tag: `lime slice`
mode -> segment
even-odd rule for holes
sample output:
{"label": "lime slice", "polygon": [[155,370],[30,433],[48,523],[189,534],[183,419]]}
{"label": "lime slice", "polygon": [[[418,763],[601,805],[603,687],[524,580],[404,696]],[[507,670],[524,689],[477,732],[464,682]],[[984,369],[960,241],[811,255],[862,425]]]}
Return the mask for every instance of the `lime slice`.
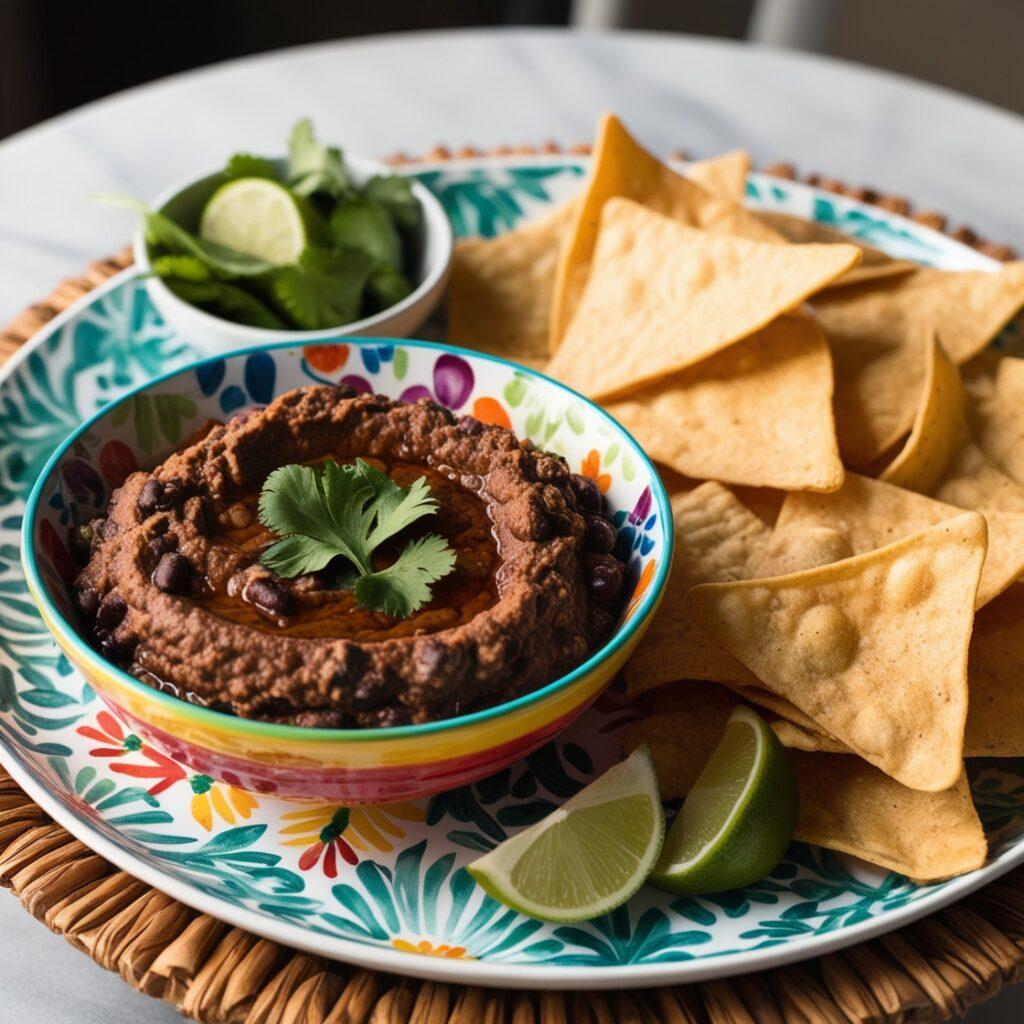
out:
{"label": "lime slice", "polygon": [[219,187],[208,200],[202,212],[199,234],[202,238],[278,265],[294,263],[308,243],[308,222],[299,201],[280,183],[261,177],[246,177],[231,181]]}
{"label": "lime slice", "polygon": [[490,895],[522,913],[553,922],[573,922],[595,917],[621,905],[642,885],[658,855],[663,839],[664,819],[650,752],[642,745],[625,761],[616,765],[543,820],[522,831],[467,867],[470,873]]}
{"label": "lime slice", "polygon": [[741,705],[732,712],[719,744],[701,773],[672,826],[650,881],[660,888],[687,895],[715,893],[737,888],[763,878],[779,863],[792,838],[798,811],[797,787],[792,767],[774,731],[752,710]]}

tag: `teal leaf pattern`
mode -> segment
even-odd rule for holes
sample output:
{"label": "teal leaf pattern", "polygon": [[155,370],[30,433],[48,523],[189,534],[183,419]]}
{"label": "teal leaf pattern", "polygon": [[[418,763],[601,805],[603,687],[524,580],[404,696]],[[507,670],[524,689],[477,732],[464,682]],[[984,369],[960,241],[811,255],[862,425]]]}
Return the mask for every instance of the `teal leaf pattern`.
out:
{"label": "teal leaf pattern", "polygon": [[[77,424],[129,388],[191,360],[192,349],[160,320],[141,281],[129,276],[95,293],[71,316],[36,339],[0,380],[0,740],[5,756],[58,798],[68,814],[127,854],[226,908],[246,908],[272,921],[300,925],[328,945],[340,939],[427,955],[461,956],[502,963],[614,969],[635,964],[676,963],[787,944],[841,931],[920,900],[935,889],[796,842],[771,876],[736,892],[682,899],[644,887],[628,904],[594,921],[556,927],[524,916],[487,897],[464,869],[476,856],[549,813],[615,761],[629,711],[621,695],[610,691],[567,732],[506,771],[421,803],[422,821],[398,820],[384,845],[357,844],[333,877],[316,873],[319,851],[299,848],[285,826],[296,805],[256,793],[249,804],[231,802],[227,789],[217,811],[208,802],[212,780],[168,758],[150,757],[139,739],[117,723],[54,644],[35,610],[22,577],[18,536],[26,493],[49,454]],[[460,235],[492,236],[566,198],[579,186],[583,165],[571,160],[527,159],[497,163],[461,162],[419,172],[418,178],[439,196]],[[157,458],[187,437],[211,400],[223,411],[273,395],[287,367],[262,354],[243,367],[224,359],[196,378],[193,391],[152,393],[118,409],[119,424],[133,428],[141,451]],[[591,471],[638,490],[643,467],[575,408],[559,408],[524,374],[508,374],[495,393],[520,430],[556,453],[585,455]],[[855,203],[753,175],[747,193],[754,204],[814,216],[896,254],[951,267],[971,258],[954,244],[878,211],[866,213]],[[996,857],[1010,854],[1024,839],[1024,766],[1012,760],[971,763],[971,785]],[[83,468],[103,437],[86,437],[74,456],[82,462],[54,487],[49,508],[62,531],[91,517],[131,466],[120,452],[107,463],[108,477],[99,482]],[[328,376],[369,391],[380,374],[414,387],[422,382],[415,348],[399,348],[358,377],[349,365]],[[348,810],[329,808],[324,816],[339,833],[350,826]]]}

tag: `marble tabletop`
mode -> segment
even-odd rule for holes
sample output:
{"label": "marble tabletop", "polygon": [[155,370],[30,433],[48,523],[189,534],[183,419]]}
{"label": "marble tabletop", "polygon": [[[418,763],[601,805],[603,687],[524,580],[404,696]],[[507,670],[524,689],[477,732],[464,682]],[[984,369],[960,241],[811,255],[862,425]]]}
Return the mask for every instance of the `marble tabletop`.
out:
{"label": "marble tabletop", "polygon": [[[651,34],[588,34],[549,30],[490,30],[389,36],[301,48],[225,63],[134,89],[44,123],[0,144],[0,324],[94,257],[120,248],[131,228],[123,213],[98,206],[89,198],[99,190],[118,190],[149,199],[175,179],[220,163],[229,150],[277,153],[293,121],[308,114],[325,140],[341,139],[353,153],[380,156],[400,149],[420,153],[439,143],[454,146],[589,140],[599,111],[613,107],[646,144],[661,152],[682,147],[701,157],[742,145],[760,163],[787,158],[802,167],[912,196],[918,204],[948,212],[990,238],[1024,247],[1024,205],[1018,198],[1024,175],[1024,119],[934,87],[831,60],[713,40]],[[87,1024],[179,1019],[170,1009],[146,1000],[54,938],[7,897],[1,898],[0,1020]],[[1019,1009],[1002,999],[975,1018],[980,1022],[1018,1019]]]}

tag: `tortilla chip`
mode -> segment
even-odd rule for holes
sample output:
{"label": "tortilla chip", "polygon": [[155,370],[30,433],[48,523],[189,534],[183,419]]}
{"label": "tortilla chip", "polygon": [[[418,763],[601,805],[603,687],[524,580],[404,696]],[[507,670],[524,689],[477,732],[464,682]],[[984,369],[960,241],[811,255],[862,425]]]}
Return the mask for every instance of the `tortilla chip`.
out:
{"label": "tortilla chip", "polygon": [[754,335],[658,385],[605,407],[631,432],[651,456],[679,472],[697,478],[783,489],[833,490],[841,484],[844,473],[836,444],[832,407],[832,366],[827,344],[817,325],[805,318],[781,317]]}
{"label": "tortilla chip", "polygon": [[962,364],[983,349],[1024,302],[1024,263],[1011,263],[995,274],[983,272],[955,272],[924,268],[890,279],[827,292],[817,296],[814,306],[831,345],[836,369],[835,411],[840,449],[847,464],[863,469],[890,448],[911,428],[926,373],[929,338],[934,330],[953,363]]}
{"label": "tortilla chip", "polygon": [[[739,204],[713,195],[694,181],[677,173],[641,147],[628,133],[619,119],[607,112],[599,123],[590,172],[569,240],[561,252],[556,276],[549,342],[550,352],[556,350],[574,315],[588,279],[603,205],[611,197],[625,197],[682,223],[707,230],[768,242],[782,242],[781,237]],[[722,180],[717,170],[713,176]]]}
{"label": "tortilla chip", "polygon": [[987,855],[987,845],[962,766],[951,788],[936,792],[921,792],[898,784],[879,770],[850,755],[816,754],[793,751],[790,755],[797,776],[800,810],[795,838],[855,856],[920,881],[933,881],[971,871],[983,865]]}
{"label": "tortilla chip", "polygon": [[[1024,585],[1016,584],[976,615],[968,656],[968,683],[969,699],[964,741],[964,757],[1024,757],[1024,644],[1020,641],[1024,633]],[[826,736],[812,723],[792,721],[780,710],[780,717],[770,723],[784,746],[802,750],[850,753],[849,749],[833,737]]]}
{"label": "tortilla chip", "polygon": [[727,681],[721,683],[748,703],[777,715],[777,720],[790,722],[801,729],[814,734],[819,731],[816,722],[789,701],[765,689],[758,684],[753,685]]}
{"label": "tortilla chip", "polygon": [[785,717],[773,719],[770,724],[782,744],[788,748],[809,752],[837,753],[851,755],[850,748],[838,740],[810,726],[793,722]]}
{"label": "tortilla chip", "polygon": [[968,410],[971,432],[979,448],[1015,481],[1024,483],[1024,359],[985,352],[963,368],[964,385],[969,399]]}
{"label": "tortilla chip", "polygon": [[965,737],[965,755],[970,756],[1024,756],[1024,585],[1017,583],[977,615],[969,653],[968,672],[970,701]]}
{"label": "tortilla chip", "polygon": [[893,259],[884,252],[853,236],[822,223],[779,212],[762,211],[758,214],[761,219],[792,244],[820,243],[845,243],[857,245],[862,251],[862,262],[833,283],[830,287],[837,288],[907,273],[915,269],[919,265],[911,261]]}
{"label": "tortilla chip", "polygon": [[742,150],[733,150],[713,158],[690,163],[683,170],[684,176],[712,195],[739,204],[743,201],[746,191],[746,183],[751,163],[749,154]]}
{"label": "tortilla chip", "polygon": [[455,246],[448,289],[448,322],[446,335],[447,341],[539,368],[548,360],[547,337],[554,277],[560,247],[567,234],[576,210],[577,200],[571,200],[509,232],[489,239],[474,238],[459,240]]}
{"label": "tortilla chip", "polygon": [[615,398],[700,362],[762,328],[824,286],[860,258],[853,246],[784,246],[713,234],[679,224],[630,200],[615,198],[605,202],[590,277],[574,318],[548,368],[548,372],[595,399]]}
{"label": "tortilla chip", "polygon": [[[975,869],[985,860],[985,840],[962,770],[953,787],[937,793],[923,793],[902,786],[855,756],[789,752],[798,780],[800,811],[796,834],[798,839],[846,853],[919,879],[935,879]],[[651,751],[663,800],[686,797],[720,740],[727,721],[738,700],[728,691],[711,683],[682,683],[657,690],[649,716],[627,727],[623,742],[628,753],[645,742]]]}
{"label": "tortilla chip", "polygon": [[624,750],[629,753],[646,742],[654,760],[662,798],[668,799],[685,796],[690,790],[720,741],[730,714],[741,701],[730,691],[714,683],[687,681],[660,688],[654,693],[651,713],[646,717],[629,725],[623,735]]}
{"label": "tortilla chip", "polygon": [[997,510],[1020,513],[1024,512],[1024,486],[1005,473],[999,466],[985,455],[972,440],[966,444],[953,458],[943,480],[934,490],[934,496],[940,500],[966,508],[986,512]]}
{"label": "tortilla chip", "polygon": [[982,515],[966,513],[877,550],[833,564],[780,577],[700,585],[688,592],[683,605],[700,625],[759,678],[761,686],[789,700],[828,733],[905,785],[933,792],[951,786],[959,775],[967,704],[967,655],[977,589],[986,549],[987,529]]}
{"label": "tortilla chip", "polygon": [[719,582],[745,578],[752,552],[767,539],[769,531],[760,519],[741,504],[728,489],[710,481],[691,491],[673,496],[673,505],[677,550],[663,600],[642,641],[627,664],[625,674],[628,689],[636,694],[682,678],[734,681],[757,686],[757,679],[693,622],[683,610],[683,601],[690,588],[700,582]]}
{"label": "tortilla chip", "polygon": [[[827,495],[791,494],[785,500],[769,543],[753,558],[752,571],[761,576],[799,571],[880,548],[899,539],[960,515],[964,510],[887,483],[848,473],[841,489]],[[987,604],[1024,572],[1024,516],[1018,513],[985,510],[990,537],[977,597],[977,608]]]}
{"label": "tortilla chip", "polygon": [[926,377],[914,422],[909,437],[901,450],[881,474],[882,480],[922,493],[930,493],[944,476],[952,458],[961,449],[967,438],[965,395],[959,371],[946,354],[938,340],[933,337],[929,350]]}
{"label": "tortilla chip", "polygon": [[[768,526],[773,526],[788,492],[769,488],[732,485],[729,489],[747,509],[751,511]],[[658,466],[658,471],[670,495],[673,499],[685,493],[690,493],[707,482],[687,477],[662,464]]]}

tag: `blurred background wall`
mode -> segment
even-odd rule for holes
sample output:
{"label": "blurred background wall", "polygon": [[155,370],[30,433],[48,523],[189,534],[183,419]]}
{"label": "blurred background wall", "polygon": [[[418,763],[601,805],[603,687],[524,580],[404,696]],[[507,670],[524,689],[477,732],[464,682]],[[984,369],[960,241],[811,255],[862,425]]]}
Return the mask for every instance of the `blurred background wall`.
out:
{"label": "blurred background wall", "polygon": [[70,4],[65,0],[0,0],[0,138],[88,101],[152,79],[229,58],[295,45],[374,33],[443,28],[510,25],[566,25],[584,28],[632,28],[711,35],[813,50],[904,73],[959,90],[1024,114],[1024,0],[431,0],[377,0],[372,5],[348,0],[176,0],[172,5],[143,0],[100,0],[91,4]]}

